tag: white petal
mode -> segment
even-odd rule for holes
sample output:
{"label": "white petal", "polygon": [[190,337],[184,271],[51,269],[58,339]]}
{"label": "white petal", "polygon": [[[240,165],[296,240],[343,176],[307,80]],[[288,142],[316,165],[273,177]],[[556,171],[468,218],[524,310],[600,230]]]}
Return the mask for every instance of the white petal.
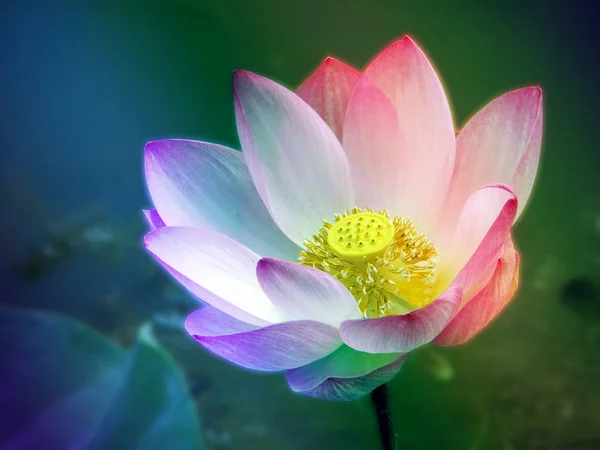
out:
{"label": "white petal", "polygon": [[284,321],[286,317],[275,307],[260,288],[255,271],[259,256],[229,238],[206,229],[187,227],[165,227],[149,233],[145,239],[146,248],[161,261],[177,272],[200,286],[212,295],[207,298],[202,298],[205,302],[242,321],[259,325]]}
{"label": "white petal", "polygon": [[299,245],[319,230],[324,220],[331,220],[336,213],[341,213],[354,206],[346,157],[340,144],[332,131],[316,112],[295,94],[272,81],[249,72],[237,71],[234,77],[236,120],[244,156],[257,189],[274,220],[285,234]]}
{"label": "white petal", "polygon": [[151,142],[146,146],[145,157],[146,175],[149,192],[161,218],[167,226],[197,226],[210,229],[233,239],[263,256],[272,256],[295,261],[299,254],[300,249],[283,234],[274,223],[258,194],[240,152],[219,145],[202,142],[181,140],[164,140]]}
{"label": "white petal", "polygon": [[263,258],[257,265],[257,276],[261,286],[271,301],[293,320],[315,320],[339,328],[340,323],[345,320],[361,318],[362,315],[354,298],[345,286],[337,280],[323,271],[293,263],[278,260],[270,258]]}

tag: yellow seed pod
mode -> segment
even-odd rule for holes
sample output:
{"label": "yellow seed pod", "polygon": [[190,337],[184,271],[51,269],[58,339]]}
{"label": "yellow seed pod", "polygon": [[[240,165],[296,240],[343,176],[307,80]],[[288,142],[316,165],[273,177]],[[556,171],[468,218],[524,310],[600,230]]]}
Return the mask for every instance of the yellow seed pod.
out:
{"label": "yellow seed pod", "polygon": [[342,257],[349,260],[360,261],[365,257],[369,258],[383,255],[390,244],[394,234],[394,228],[389,218],[377,213],[369,212],[364,212],[343,217],[332,225],[328,233],[328,243],[331,248]]}

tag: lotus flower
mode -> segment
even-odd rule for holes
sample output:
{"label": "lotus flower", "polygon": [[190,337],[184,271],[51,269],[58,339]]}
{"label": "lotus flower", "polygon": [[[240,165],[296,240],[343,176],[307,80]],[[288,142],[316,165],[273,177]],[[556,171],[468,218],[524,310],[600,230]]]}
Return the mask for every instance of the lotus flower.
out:
{"label": "lotus flower", "polygon": [[475,336],[503,309],[517,289],[519,258],[509,232],[529,197],[539,160],[542,129],[542,103],[540,87],[523,88],[506,94],[486,105],[456,135],[447,98],[429,59],[408,36],[388,46],[362,73],[329,57],[295,93],[268,79],[242,70],[234,73],[235,114],[242,152],[211,143],[180,140],[153,141],[145,147],[147,187],[156,209],[145,212],[152,230],[145,238],[146,247],[165,269],[207,305],[190,315],[185,324],[188,332],[206,349],[238,365],[260,371],[285,371],[291,390],[309,395],[342,400],[358,399],[392,378],[400,369],[408,352],[424,344],[457,345]]}

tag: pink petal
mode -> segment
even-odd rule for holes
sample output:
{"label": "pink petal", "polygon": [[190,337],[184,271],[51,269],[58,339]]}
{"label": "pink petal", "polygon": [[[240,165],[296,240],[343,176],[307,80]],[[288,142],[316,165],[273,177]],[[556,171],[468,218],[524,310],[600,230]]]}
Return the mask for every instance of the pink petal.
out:
{"label": "pink petal", "polygon": [[512,239],[508,236],[505,242],[503,254],[497,263],[493,277],[488,284],[463,307],[450,323],[434,341],[434,343],[445,346],[462,344],[473,337],[487,325],[506,305],[514,295],[518,281],[518,275],[519,257],[513,246]]}
{"label": "pink petal", "polygon": [[349,401],[356,400],[367,394],[377,387],[391,380],[400,370],[406,358],[406,354],[372,354],[359,352],[344,345],[329,355],[308,365],[287,371],[286,376],[289,384],[293,391],[306,395],[333,400],[342,400]]}
{"label": "pink petal", "polygon": [[[428,59],[408,36],[388,46],[368,67],[362,75],[375,83],[389,99],[396,109],[402,142],[398,143],[398,151],[403,153],[401,158],[405,163],[397,176],[404,179],[407,191],[418,197],[421,208],[417,211],[409,211],[408,217],[420,224],[429,224],[436,215],[451,178],[455,154],[455,136],[451,113],[443,87]],[[364,147],[363,152],[371,152],[372,149]],[[361,95],[357,91],[354,95]]]}
{"label": "pink petal", "polygon": [[490,185],[477,190],[469,199],[463,208],[456,231],[455,245],[453,255],[458,261],[459,267],[466,254],[468,259],[453,283],[463,288],[465,298],[470,298],[484,286],[490,279],[496,266],[497,261],[501,256],[506,238],[510,235],[510,231],[515,219],[518,206],[517,198],[508,187],[501,185]]}
{"label": "pink petal", "polygon": [[398,315],[379,318],[346,321],[341,324],[340,335],[344,343],[356,350],[369,353],[401,353],[408,352],[420,346],[430,342],[443,330],[456,313],[460,305],[462,297],[462,288],[451,286],[433,302],[423,308],[415,310],[404,315]]}
{"label": "pink petal", "polygon": [[504,206],[509,202],[516,202],[516,197],[510,188],[503,185],[488,185],[480,188],[473,192],[464,205],[458,218],[458,222],[454,231],[454,239],[451,252],[453,260],[459,267],[463,266],[473,254],[482,241]]}
{"label": "pink petal", "polygon": [[[285,322],[245,331],[235,332],[235,327],[240,327],[239,323],[210,324],[198,326],[204,315],[200,309],[186,323],[186,327],[192,336],[206,348],[221,357],[241,366],[251,369],[265,371],[275,371],[291,369],[305,365],[324,357],[336,350],[341,344],[337,330],[330,326],[315,321],[301,321]],[[214,310],[205,314],[208,320],[214,320]],[[216,330],[224,330],[225,334],[215,335]],[[205,335],[202,331],[209,331]]]}
{"label": "pink petal", "polygon": [[143,213],[151,231],[161,228],[165,226],[164,222],[156,210],[143,210]]}
{"label": "pink petal", "polygon": [[145,238],[145,246],[161,263],[200,287],[200,291],[194,292],[207,303],[242,321],[258,325],[282,321],[286,318],[270,301],[259,286],[255,271],[256,265],[260,257],[243,246],[224,236],[207,229],[187,227],[165,227],[149,233]]}
{"label": "pink petal", "polygon": [[492,101],[480,111],[469,121],[458,135],[456,161],[451,186],[445,204],[446,214],[456,213],[471,193],[480,186],[493,183],[502,183],[511,187],[516,193],[520,203],[518,214],[522,211],[529,197],[537,169],[540,155],[543,116],[542,105],[542,90],[538,87],[529,87],[510,92]]}
{"label": "pink petal", "polygon": [[259,254],[277,256],[284,259],[297,260],[300,249],[285,236],[274,223],[258,194],[240,152],[214,144],[194,141],[178,140],[163,140],[148,143],[145,152],[146,175],[149,192],[162,220],[169,226],[197,226],[210,229],[236,240]]}
{"label": "pink petal", "polygon": [[375,209],[388,209],[392,215],[402,215],[414,218],[420,209],[420,197],[409,190],[411,186],[404,174],[409,154],[405,151],[406,143],[401,131],[396,109],[385,94],[367,77],[363,77],[357,85],[347,109],[343,142],[350,167],[352,179],[355,189],[355,197],[357,206]]}
{"label": "pink petal", "polygon": [[341,142],[344,118],[350,96],[360,76],[359,72],[345,64],[331,57],[327,57],[314,73],[297,89],[296,93],[317,112],[330,127]]}
{"label": "pink petal", "polygon": [[257,265],[257,277],[262,288],[273,304],[277,307],[292,320],[315,320],[339,328],[340,323],[345,320],[362,317],[362,315],[353,296],[341,282],[324,272],[313,268],[270,258],[263,258]]}
{"label": "pink petal", "polygon": [[334,215],[354,206],[347,161],[341,145],[331,130],[313,109],[293,93],[274,82],[249,72],[237,71],[234,76],[234,89],[236,118],[239,136],[248,167],[259,193],[277,224],[286,235],[299,245],[319,230],[324,220],[332,220]]}

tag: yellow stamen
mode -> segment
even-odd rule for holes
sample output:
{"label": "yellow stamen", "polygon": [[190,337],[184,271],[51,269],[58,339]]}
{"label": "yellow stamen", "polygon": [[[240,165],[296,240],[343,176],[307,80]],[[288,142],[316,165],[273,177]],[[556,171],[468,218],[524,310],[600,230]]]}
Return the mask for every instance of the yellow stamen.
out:
{"label": "yellow stamen", "polygon": [[397,216],[392,219],[386,209],[377,213],[369,209],[354,208],[342,215],[337,215],[333,224],[325,221],[320,231],[304,243],[305,250],[300,253],[299,263],[325,271],[340,280],[352,293],[365,317],[378,317],[395,314],[400,314],[422,307],[431,302],[440,291],[439,277],[436,271],[436,258],[440,253],[424,234],[420,233],[409,219]]}

